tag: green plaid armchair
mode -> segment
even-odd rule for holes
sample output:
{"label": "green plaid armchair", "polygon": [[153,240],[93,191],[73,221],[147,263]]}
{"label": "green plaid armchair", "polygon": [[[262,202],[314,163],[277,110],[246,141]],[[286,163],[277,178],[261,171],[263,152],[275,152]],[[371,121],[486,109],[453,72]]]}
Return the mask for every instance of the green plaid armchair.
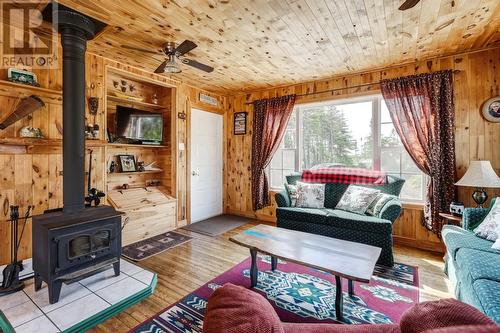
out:
{"label": "green plaid armchair", "polygon": [[[392,250],[392,225],[401,213],[402,207],[399,199],[390,200],[383,208],[378,216],[361,215],[336,209],[334,209],[349,185],[336,183],[327,183],[325,187],[325,209],[315,209],[291,207],[290,198],[285,190],[274,195],[278,206],[276,213],[277,217],[277,226],[284,228],[317,234],[375,246],[383,248],[377,264],[393,267],[394,261]],[[384,185],[371,186],[367,185],[366,187],[376,188],[385,193],[398,196],[401,190],[405,180],[394,176],[388,176],[388,182]],[[300,174],[295,174],[287,177],[287,184],[294,184],[300,180]]]}

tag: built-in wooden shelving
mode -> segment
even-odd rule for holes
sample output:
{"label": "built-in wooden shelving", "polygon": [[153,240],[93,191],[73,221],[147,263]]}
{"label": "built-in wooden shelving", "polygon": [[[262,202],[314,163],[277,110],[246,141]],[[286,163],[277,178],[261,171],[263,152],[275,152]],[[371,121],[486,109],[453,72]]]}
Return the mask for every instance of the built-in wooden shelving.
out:
{"label": "built-in wooden shelving", "polygon": [[[35,138],[16,137],[12,138],[0,138],[0,144],[10,145],[15,146],[62,146],[62,139]],[[100,140],[86,140],[86,147],[102,147],[106,145],[106,141]]]}
{"label": "built-in wooden shelving", "polygon": [[112,176],[129,175],[133,175],[150,174],[154,174],[161,173],[165,170],[158,169],[160,170],[148,170],[144,171],[126,172],[120,172],[108,173],[108,176]]}
{"label": "built-in wooden shelving", "polygon": [[31,90],[35,92],[47,93],[51,94],[62,95],[62,90],[58,90],[39,87],[26,84],[17,83],[5,80],[0,80],[0,86],[5,86],[10,87],[16,89],[27,89]]}
{"label": "built-in wooden shelving", "polygon": [[58,103],[62,102],[62,90],[58,90],[39,87],[29,85],[25,84],[16,83],[5,80],[0,80],[0,95],[5,96],[22,98],[31,95],[36,95],[42,98],[46,102],[51,101],[49,102]]}
{"label": "built-in wooden shelving", "polygon": [[107,146],[112,147],[120,147],[125,148],[129,147],[134,148],[165,148],[168,146],[164,145],[152,145],[136,144],[118,143],[107,143]]}
{"label": "built-in wooden shelving", "polygon": [[134,105],[140,107],[144,107],[152,109],[158,109],[158,110],[162,109],[166,109],[166,107],[162,105],[155,104],[131,99],[124,98],[111,95],[107,95],[108,100],[113,101],[120,104],[127,104]]}
{"label": "built-in wooden shelving", "polygon": [[[108,67],[107,71],[105,92],[106,124],[105,130],[113,137],[117,137],[116,128],[116,118],[117,106],[124,106],[161,114],[163,119],[162,138],[163,145],[131,144],[122,141],[106,143],[105,147],[106,165],[106,171],[110,170],[111,163],[120,166],[120,155],[133,155],[137,164],[140,160],[145,165],[155,165],[159,169],[131,172],[107,172],[105,177],[108,202],[117,209],[126,213],[122,233],[122,243],[126,245],[177,228],[177,203],[175,198],[169,195],[176,192],[176,177],[174,173],[175,159],[171,148],[176,136],[175,113],[171,112],[175,98],[175,90],[158,82],[152,81],[147,77],[143,77],[117,69]],[[157,187],[150,187],[152,183],[161,185]],[[158,104],[150,103],[156,99]]]}

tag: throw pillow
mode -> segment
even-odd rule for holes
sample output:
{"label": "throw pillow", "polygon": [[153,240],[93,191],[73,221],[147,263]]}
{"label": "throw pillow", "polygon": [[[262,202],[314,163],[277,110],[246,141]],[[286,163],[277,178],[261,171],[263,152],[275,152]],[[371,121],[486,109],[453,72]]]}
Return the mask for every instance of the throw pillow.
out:
{"label": "throw pillow", "polygon": [[499,236],[495,242],[492,246],[493,249],[500,250],[500,225],[498,225],[496,231],[497,235],[499,235]]}
{"label": "throw pillow", "polygon": [[297,193],[297,185],[287,184],[285,184],[285,188],[290,199],[291,203],[291,207],[296,207],[296,202],[298,194]]}
{"label": "throw pillow", "polygon": [[308,183],[296,182],[297,192],[296,207],[309,208],[324,208],[325,190],[325,184]]}
{"label": "throw pillow", "polygon": [[499,237],[496,230],[500,224],[500,201],[496,200],[493,206],[490,210],[487,215],[478,227],[474,231],[475,235],[482,238],[492,241],[496,241]]}
{"label": "throw pillow", "polygon": [[376,198],[380,192],[380,190],[358,186],[350,185],[346,191],[343,195],[340,201],[335,208],[359,214],[365,214],[365,213],[370,205]]}
{"label": "throw pillow", "polygon": [[379,193],[375,199],[369,206],[366,211],[367,214],[378,217],[379,216],[382,209],[388,202],[396,198],[396,196],[384,193]]}

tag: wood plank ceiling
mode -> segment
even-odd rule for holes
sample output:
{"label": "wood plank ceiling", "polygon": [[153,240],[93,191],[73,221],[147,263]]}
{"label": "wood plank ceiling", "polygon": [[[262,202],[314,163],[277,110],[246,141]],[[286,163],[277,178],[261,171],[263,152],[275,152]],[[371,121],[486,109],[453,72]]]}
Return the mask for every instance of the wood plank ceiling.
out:
{"label": "wood plank ceiling", "polygon": [[62,0],[58,2],[109,24],[109,29],[88,45],[90,51],[114,60],[152,71],[165,59],[160,55],[147,54],[122,48],[124,44],[158,51],[166,41],[181,42],[188,38],[199,45],[187,56],[215,67],[215,72],[208,74],[181,64],[183,72],[172,76],[187,83],[217,92],[232,93],[313,80],[367,70],[493,46],[500,44],[500,0],[423,0],[415,7],[404,12],[397,9],[403,0],[190,0],[146,0],[142,1],[120,0]]}

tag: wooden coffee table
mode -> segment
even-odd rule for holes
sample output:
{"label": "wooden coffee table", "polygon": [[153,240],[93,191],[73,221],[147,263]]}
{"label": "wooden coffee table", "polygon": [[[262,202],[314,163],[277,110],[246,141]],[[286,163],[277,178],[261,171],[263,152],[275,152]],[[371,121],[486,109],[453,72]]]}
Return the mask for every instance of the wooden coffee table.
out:
{"label": "wooden coffee table", "polygon": [[271,256],[271,269],[276,270],[278,258],[328,272],[335,276],[336,288],[336,296],[335,308],[337,320],[343,320],[343,303],[341,278],[348,279],[348,289],[349,295],[353,295],[353,281],[369,283],[377,260],[381,252],[381,248],[367,245],[318,235],[264,225],[258,225],[230,238],[230,241],[250,249],[252,261],[250,270],[251,284],[252,288],[256,286],[258,281],[257,252],[263,253]]}

